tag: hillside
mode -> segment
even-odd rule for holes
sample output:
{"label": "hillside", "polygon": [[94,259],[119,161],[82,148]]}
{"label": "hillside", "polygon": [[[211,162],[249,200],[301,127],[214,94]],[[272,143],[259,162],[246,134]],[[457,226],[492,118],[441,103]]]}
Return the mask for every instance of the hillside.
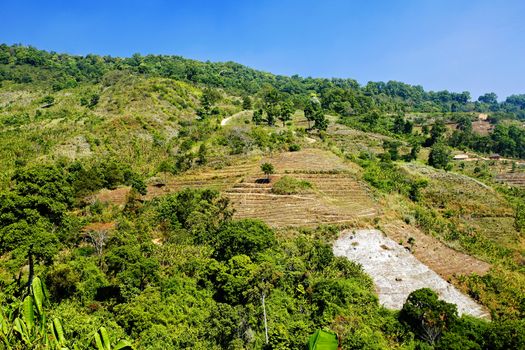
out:
{"label": "hillside", "polygon": [[0,344],[15,349],[40,348],[47,337],[51,348],[91,349],[106,331],[111,344],[124,343],[137,349],[191,348],[196,349],[303,349],[310,335],[320,328],[337,333],[343,349],[505,349],[525,347],[525,95],[514,95],[499,103],[487,93],[474,102],[468,92],[431,91],[399,82],[371,82],[362,87],[353,79],[325,79],[278,76],[233,63],[200,62],[176,56],[135,55],[129,58],[90,55],[76,56],[43,51],[30,47],[0,45],[0,304]]}

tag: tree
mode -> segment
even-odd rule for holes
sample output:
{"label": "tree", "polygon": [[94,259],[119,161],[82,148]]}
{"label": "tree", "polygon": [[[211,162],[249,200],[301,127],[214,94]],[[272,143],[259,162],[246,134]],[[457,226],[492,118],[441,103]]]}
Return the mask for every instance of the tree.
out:
{"label": "tree", "polygon": [[46,108],[51,107],[55,102],[55,98],[53,96],[49,95],[48,95],[43,98],[42,98],[40,102],[44,105],[41,107]]}
{"label": "tree", "polygon": [[396,134],[400,134],[404,133],[405,127],[405,121],[403,117],[403,115],[399,114],[394,118],[394,122],[392,131]]}
{"label": "tree", "polygon": [[472,131],[472,121],[470,117],[466,116],[462,116],[458,119],[457,124],[457,126],[459,130],[463,131],[465,133],[471,133]]}
{"label": "tree", "polygon": [[283,101],[280,105],[280,110],[279,121],[280,119],[283,124],[283,128],[284,127],[287,121],[291,120],[292,115],[294,111],[294,106],[292,102],[293,101],[287,100]]}
{"label": "tree", "polygon": [[380,113],[376,110],[374,110],[365,114],[362,120],[363,122],[364,123],[371,129],[375,128],[378,124],[381,117]]}
{"label": "tree", "polygon": [[401,146],[401,142],[396,140],[385,140],[383,143],[383,148],[389,155],[389,159],[393,161],[397,161],[399,158],[399,147]]}
{"label": "tree", "polygon": [[446,126],[443,120],[439,119],[441,120],[436,121],[432,127],[430,131],[430,138],[426,141],[426,146],[431,146],[438,142],[442,140],[446,131]]}
{"label": "tree", "polygon": [[276,118],[280,115],[280,104],[282,97],[278,90],[272,86],[268,86],[263,92],[263,96],[264,110],[267,116],[267,123],[269,126],[273,126]]}
{"label": "tree", "polygon": [[428,160],[428,164],[438,169],[443,169],[448,170],[448,165],[452,158],[450,150],[444,143],[440,142],[433,145],[430,152]]}
{"label": "tree", "polygon": [[181,229],[191,234],[196,243],[201,244],[207,241],[214,232],[227,221],[231,219],[233,212],[229,207],[229,202],[228,198],[220,196],[219,192],[211,189],[202,189],[200,190],[187,188],[177,193],[163,197],[158,206],[158,218],[169,229],[169,233],[179,234]]}
{"label": "tree", "polygon": [[258,109],[253,112],[252,120],[256,125],[260,125],[262,123],[263,119],[263,113],[264,113],[262,109]]}
{"label": "tree", "polygon": [[204,89],[204,90],[200,100],[202,108],[198,112],[199,116],[204,119],[212,114],[212,109],[213,105],[217,103],[221,99],[221,95],[219,91],[208,87]]}
{"label": "tree", "polygon": [[267,177],[268,182],[270,179],[270,175],[274,173],[274,166],[270,163],[263,163],[261,166],[261,170]]}
{"label": "tree", "polygon": [[205,165],[207,162],[208,161],[207,156],[208,150],[205,143],[201,143],[197,155],[197,163],[201,165]]}
{"label": "tree", "polygon": [[22,266],[29,262],[29,271],[28,286],[30,285],[33,275],[35,262],[51,263],[59,247],[58,235],[66,216],[66,212],[73,203],[73,192],[66,171],[53,166],[40,166],[32,168],[18,170],[13,177],[12,191],[0,195],[0,254],[11,251],[10,258],[16,261],[16,265]]}
{"label": "tree", "polygon": [[478,101],[482,103],[485,103],[490,105],[494,105],[498,103],[497,99],[497,95],[493,92],[489,93],[485,93],[485,94],[478,97]]}
{"label": "tree", "polygon": [[415,334],[419,338],[427,342],[432,345],[436,343],[444,332],[450,328],[458,320],[457,309],[455,305],[438,299],[437,293],[428,288],[424,288],[412,292],[408,297],[399,315],[400,321],[407,325]]}
{"label": "tree", "polygon": [[225,224],[217,233],[214,239],[214,245],[215,249],[214,256],[219,260],[226,261],[237,255],[246,255],[253,259],[257,253],[261,252],[266,249],[272,247],[275,243],[275,236],[271,228],[261,221],[252,219],[243,219],[245,220],[232,221]]}
{"label": "tree", "polygon": [[412,121],[408,120],[406,120],[404,124],[403,131],[404,133],[408,135],[412,133],[414,124],[413,123]]}
{"label": "tree", "polygon": [[242,108],[245,110],[250,110],[252,107],[252,101],[250,97],[251,96],[245,96],[243,97]]}
{"label": "tree", "polygon": [[308,127],[311,128],[311,122],[316,120],[316,114],[322,109],[321,104],[317,96],[313,95],[312,95],[305,105],[304,112],[305,118],[307,119],[308,123]]}
{"label": "tree", "polygon": [[416,142],[412,142],[411,145],[412,146],[410,152],[406,157],[406,160],[409,161],[417,160],[418,156],[419,153],[421,149],[421,145],[419,142],[415,141]]}
{"label": "tree", "polygon": [[328,121],[325,116],[322,110],[319,110],[314,113],[314,124],[313,128],[318,130],[319,131],[326,131],[326,130],[328,126]]}

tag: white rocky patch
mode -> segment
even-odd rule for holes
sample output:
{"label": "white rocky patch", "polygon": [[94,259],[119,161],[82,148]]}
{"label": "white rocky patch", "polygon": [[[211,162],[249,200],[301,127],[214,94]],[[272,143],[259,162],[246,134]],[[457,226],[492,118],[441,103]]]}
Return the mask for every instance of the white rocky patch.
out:
{"label": "white rocky patch", "polygon": [[365,272],[371,276],[376,286],[380,304],[390,309],[401,309],[408,296],[412,291],[422,288],[429,288],[435,291],[441,299],[457,305],[459,315],[465,314],[482,318],[489,318],[488,312],[471,298],[463,294],[452,285],[414,257],[406,248],[387,237],[380,230],[364,230],[344,231],[333,247],[334,255],[343,256],[362,265]]}

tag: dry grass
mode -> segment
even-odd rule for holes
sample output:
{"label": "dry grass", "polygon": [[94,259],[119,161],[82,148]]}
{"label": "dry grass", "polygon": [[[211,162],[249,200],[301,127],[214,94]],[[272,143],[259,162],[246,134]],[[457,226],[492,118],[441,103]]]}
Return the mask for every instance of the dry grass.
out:
{"label": "dry grass", "polygon": [[422,232],[418,229],[401,221],[392,220],[382,227],[385,233],[392,239],[397,242],[402,242],[405,247],[410,248],[408,241],[411,236],[415,241],[413,248],[413,253],[416,258],[444,278],[450,280],[459,275],[469,275],[473,273],[480,275],[487,273],[490,268],[489,264],[473,257],[453,249],[447,246],[435,238]]}
{"label": "dry grass", "polygon": [[[214,188],[223,192],[231,199],[236,218],[258,218],[275,227],[302,226],[316,226],[320,224],[342,224],[355,223],[358,218],[374,217],[380,211],[370,195],[366,185],[356,180],[356,165],[347,164],[330,152],[317,149],[307,149],[297,152],[284,152],[268,158],[246,158],[222,169],[209,169],[177,176],[165,177],[165,186],[150,185],[145,200],[178,191],[184,188]],[[279,195],[271,193],[272,182],[266,183],[259,167],[265,161],[273,164],[276,172],[272,177],[273,182],[288,173],[293,173],[294,178],[310,182],[316,191],[298,195]],[[111,191],[103,190],[95,197],[101,201],[121,205],[125,203],[129,188],[121,188]]]}

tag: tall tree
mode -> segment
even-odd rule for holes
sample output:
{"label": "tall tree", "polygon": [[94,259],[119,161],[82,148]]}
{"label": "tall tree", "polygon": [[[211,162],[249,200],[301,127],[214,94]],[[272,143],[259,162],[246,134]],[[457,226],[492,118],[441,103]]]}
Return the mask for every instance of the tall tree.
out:
{"label": "tall tree", "polygon": [[313,95],[312,95],[305,105],[304,112],[305,118],[307,119],[309,128],[311,128],[311,122],[316,120],[316,117],[320,110],[322,109],[321,104],[317,96]]}
{"label": "tall tree", "polygon": [[294,106],[291,100],[286,100],[280,103],[280,114],[278,118],[280,119],[283,124],[283,128],[284,127],[287,121],[291,120],[292,115],[294,111]]}

